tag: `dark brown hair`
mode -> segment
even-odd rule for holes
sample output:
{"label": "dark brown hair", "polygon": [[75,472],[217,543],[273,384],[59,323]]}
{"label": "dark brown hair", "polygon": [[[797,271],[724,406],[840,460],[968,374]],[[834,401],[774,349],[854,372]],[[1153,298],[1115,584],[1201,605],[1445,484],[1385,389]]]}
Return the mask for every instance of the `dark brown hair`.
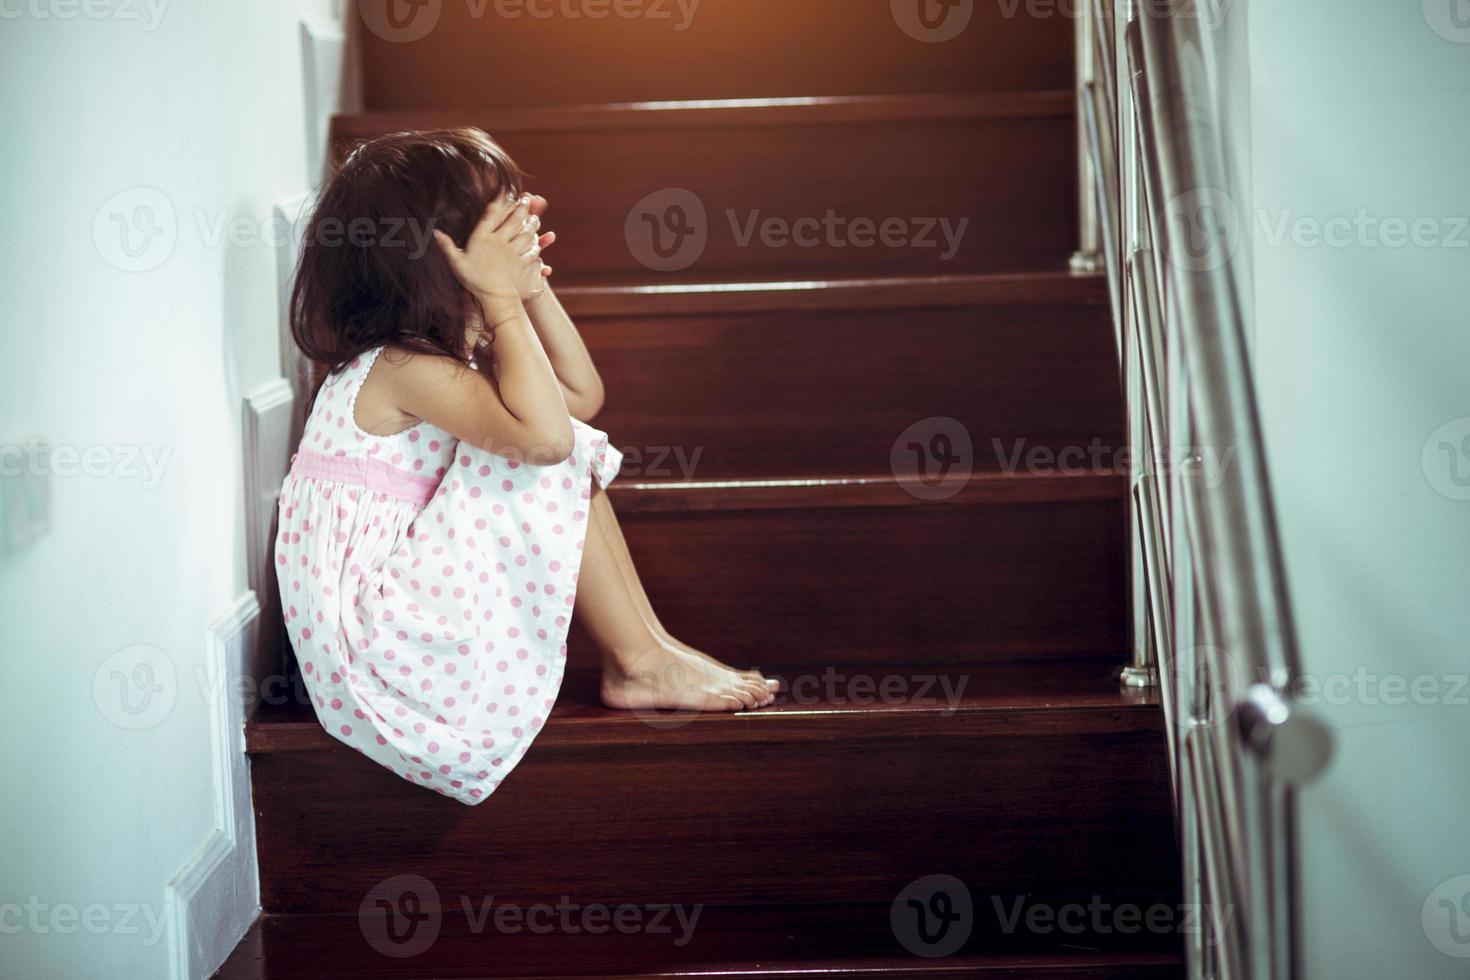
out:
{"label": "dark brown hair", "polygon": [[506,192],[520,195],[525,177],[510,157],[480,129],[464,129],[395,133],[373,139],[356,148],[322,189],[304,237],[288,312],[293,336],[303,353],[328,371],[338,370],[363,353],[387,345],[466,360],[464,345],[467,324],[482,312],[478,300],[460,284],[431,234],[441,229],[463,247],[489,204]]}

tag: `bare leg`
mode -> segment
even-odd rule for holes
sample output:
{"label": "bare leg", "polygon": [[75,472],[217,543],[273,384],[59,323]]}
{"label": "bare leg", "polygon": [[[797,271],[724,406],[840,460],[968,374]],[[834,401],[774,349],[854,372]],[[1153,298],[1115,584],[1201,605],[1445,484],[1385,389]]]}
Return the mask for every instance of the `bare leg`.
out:
{"label": "bare leg", "polygon": [[[721,663],[709,655],[673,637],[660,621],[645,591],[622,533],[617,515],[606,494],[599,489],[594,489],[591,511],[593,518],[602,529],[635,605],[653,633],[672,646],[723,667]],[[743,675],[763,685],[766,679],[756,670],[741,670]]]}
{"label": "bare leg", "polygon": [[737,710],[762,706],[775,698],[772,685],[673,646],[649,625],[634,592],[619,563],[606,520],[595,507],[590,510],[588,531],[578,582],[577,613],[603,658],[602,699],[607,706],[621,708],[682,708],[692,710]]}
{"label": "bare leg", "polygon": [[624,580],[639,612],[652,630],[661,637],[681,647],[668,633],[659,620],[643,587],[625,542],[618,519],[605,492],[600,489],[594,489],[591,507],[592,518],[603,531]]}

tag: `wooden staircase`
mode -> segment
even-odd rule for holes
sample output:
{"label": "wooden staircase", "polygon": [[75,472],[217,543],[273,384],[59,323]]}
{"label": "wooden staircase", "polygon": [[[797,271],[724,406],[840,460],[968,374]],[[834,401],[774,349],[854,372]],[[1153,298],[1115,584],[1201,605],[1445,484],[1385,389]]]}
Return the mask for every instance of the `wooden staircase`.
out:
{"label": "wooden staircase", "polygon": [[[537,745],[492,800],[471,810],[406,783],[327,737],[304,699],[263,708],[248,727],[265,914],[220,973],[225,978],[805,976],[814,973],[1061,978],[1181,977],[1178,936],[1167,930],[1017,926],[1011,908],[1177,906],[1178,876],[1161,711],[1153,695],[1120,690],[1116,675],[1126,658],[1125,476],[1113,468],[1125,433],[1104,283],[1065,272],[1077,236],[1070,20],[975,3],[971,26],[947,44],[923,44],[903,32],[889,0],[703,0],[683,32],[677,3],[648,3],[675,18],[499,18],[491,6],[447,2],[425,38],[400,44],[361,30],[369,112],[336,121],[338,150],[367,135],[407,128],[478,124],[503,142],[551,201],[558,285],[608,382],[609,406],[595,423],[636,453],[611,493],[648,589],[669,629],[735,663],[756,665],[790,685],[777,707],[744,715],[633,715],[598,706],[593,658],[574,624],[569,679]],[[807,247],[736,234],[752,220],[821,218],[845,218],[969,221],[952,255],[893,236],[858,247],[848,230]],[[687,943],[652,930],[499,929],[476,911],[495,905],[701,909]],[[628,217],[668,202],[670,188],[690,193],[705,210],[702,249],[684,268],[652,268]],[[959,880],[970,901],[954,951],[911,934],[915,909],[949,910],[958,893],[906,902],[934,874]],[[971,441],[937,488],[925,452],[934,431]],[[910,457],[905,431],[919,432],[919,458]]]}

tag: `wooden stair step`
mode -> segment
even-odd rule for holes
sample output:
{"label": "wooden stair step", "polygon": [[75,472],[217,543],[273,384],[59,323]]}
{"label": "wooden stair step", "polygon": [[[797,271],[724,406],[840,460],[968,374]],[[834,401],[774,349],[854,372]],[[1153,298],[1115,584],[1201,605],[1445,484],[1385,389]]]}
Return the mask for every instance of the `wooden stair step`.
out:
{"label": "wooden stair step", "polygon": [[[1024,88],[1071,88],[1073,66],[1072,20],[1056,8],[1049,17],[1003,3],[961,4],[947,16],[936,34],[918,30],[918,0],[896,9],[890,0],[641,0],[613,5],[600,0],[486,0],[486,2],[424,4],[397,24],[397,30],[382,17],[383,4],[355,5],[377,15],[360,25],[367,105],[378,109],[419,109],[446,106],[557,104],[584,98],[590,91],[616,101],[769,97],[801,93],[810,95],[914,94]],[[943,43],[923,43],[921,37],[949,37],[948,16],[964,28]],[[561,15],[568,7],[584,16]]]}
{"label": "wooden stair step", "polygon": [[340,154],[373,135],[405,130],[473,125],[492,133],[533,177],[533,187],[553,202],[547,225],[564,237],[549,255],[568,283],[679,272],[717,280],[855,275],[936,274],[1063,269],[1077,237],[1074,106],[1069,90],[1041,92],[897,97],[820,98],[567,106],[533,110],[484,108],[347,115],[334,120],[334,140]]}
{"label": "wooden stair step", "polygon": [[[451,980],[540,980],[544,978],[664,978],[700,976],[786,980],[829,975],[864,978],[888,976],[942,977],[975,976],[998,980],[1179,980],[1185,975],[1177,939],[1154,934],[1017,935],[996,928],[992,900],[972,895],[975,911],[965,946],[944,958],[920,957],[901,944],[891,923],[889,907],[843,905],[730,908],[685,909],[682,923],[673,912],[639,907],[624,913],[628,922],[635,913],[648,928],[584,930],[584,908],[569,908],[565,915],[570,926],[539,934],[512,922],[498,930],[475,897],[471,914],[447,913],[397,934],[397,943],[386,935],[387,911],[375,910],[363,921],[356,915],[264,916],[217,975],[218,980],[289,980],[308,975],[319,980],[416,980],[429,976]],[[1013,898],[1004,897],[1001,908],[1009,908]]]}
{"label": "wooden stair step", "polygon": [[[935,501],[921,498],[922,486],[887,475],[687,483],[676,479],[614,483],[610,492],[644,583],[663,622],[675,636],[727,659],[771,670],[818,656],[837,662],[873,664],[909,661],[977,662],[1029,658],[1039,661],[1088,654],[1113,662],[1126,644],[1124,611],[1126,599],[1126,475],[1113,471],[1068,474],[974,474],[953,497]],[[572,663],[590,665],[590,646],[573,617]]]}
{"label": "wooden stair step", "polygon": [[1052,458],[1068,452],[1111,463],[1126,440],[1105,283],[1100,279],[1039,272],[1035,274],[773,283],[736,283],[581,287],[559,290],[606,378],[613,379],[606,408],[595,422],[630,452],[626,473],[673,466],[675,452],[696,465],[689,479],[723,480],[763,473],[887,470],[896,440],[919,421],[937,417],[954,419],[970,443],[969,466],[998,472],[1037,452]]}
{"label": "wooden stair step", "polygon": [[[741,742],[777,743],[855,738],[908,738],[930,729],[937,711],[962,721],[970,734],[1093,732],[1097,734],[1144,730],[1154,725],[1155,694],[1120,688],[1113,680],[1117,669],[1085,658],[1039,666],[1019,661],[967,668],[948,664],[897,664],[881,669],[815,664],[789,669],[782,678],[788,685],[773,706],[750,712],[633,712],[603,708],[597,696],[596,671],[578,670],[569,673],[545,729],[535,743],[536,755],[594,747],[689,746]],[[303,689],[296,687],[289,698],[262,704],[246,727],[246,752],[250,754],[338,751],[342,746],[322,729]],[[870,692],[864,678],[880,681],[886,671],[903,681],[907,697],[886,702],[876,688]],[[788,684],[798,678],[811,682],[809,686]]]}
{"label": "wooden stair step", "polygon": [[1120,470],[1084,470],[1047,473],[997,473],[983,470],[969,475],[954,493],[938,501],[924,495],[937,485],[919,476],[888,473],[808,474],[773,467],[760,476],[703,481],[672,474],[666,478],[646,477],[622,478],[607,490],[620,515],[678,514],[741,511],[836,510],[856,508],[933,508],[938,504],[965,506],[1115,502],[1126,490],[1126,475]]}
{"label": "wooden stair step", "polygon": [[[905,679],[908,704],[854,704],[850,686],[818,686],[816,702],[745,714],[679,716],[609,712],[589,704],[575,679],[531,753],[487,802],[472,809],[427,792],[314,731],[301,705],[267,707],[248,725],[264,907],[270,913],[354,913],[373,886],[398,874],[421,874],[446,895],[496,894],[502,901],[677,902],[728,905],[815,902],[889,902],[908,881],[938,871],[955,875],[978,892],[1120,896],[1174,894],[1175,869],[1162,714],[1151,696],[1119,691],[1114,670],[1094,661],[965,671],[919,667],[873,673]],[[961,698],[919,704],[921,678],[947,678],[951,692],[969,677]]]}
{"label": "wooden stair step", "polygon": [[1090,306],[1107,302],[1107,281],[1102,275],[1080,275],[1053,271],[940,275],[933,276],[911,275],[771,280],[753,279],[713,282],[685,276],[639,276],[557,287],[558,295],[573,315],[590,318],[685,316],[716,314],[884,309],[921,309],[987,305],[1048,306],[1065,303]]}

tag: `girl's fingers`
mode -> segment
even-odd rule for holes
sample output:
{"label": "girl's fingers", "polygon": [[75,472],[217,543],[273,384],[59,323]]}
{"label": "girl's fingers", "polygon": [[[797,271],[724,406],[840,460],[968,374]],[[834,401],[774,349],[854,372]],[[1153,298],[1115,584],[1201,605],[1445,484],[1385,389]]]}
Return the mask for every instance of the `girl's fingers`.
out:
{"label": "girl's fingers", "polygon": [[465,260],[465,256],[451,237],[443,231],[435,229],[433,233],[435,241],[444,255],[457,276],[462,278]]}
{"label": "girl's fingers", "polygon": [[513,213],[517,204],[517,199],[508,197],[502,197],[494,200],[488,205],[482,218],[474,233],[475,236],[484,236],[494,233],[503,227],[505,223]]}
{"label": "girl's fingers", "polygon": [[548,232],[540,235],[539,243],[543,250],[549,247],[556,242],[557,238],[556,233],[552,232]]}
{"label": "girl's fingers", "polygon": [[529,254],[533,251],[538,255],[540,251],[539,238],[532,233],[528,232],[512,238],[511,243],[519,256]]}
{"label": "girl's fingers", "polygon": [[548,279],[553,275],[553,268],[543,264],[541,272],[543,276]]}
{"label": "girl's fingers", "polygon": [[460,251],[453,239],[446,233],[438,229],[434,229],[433,234],[435,240],[439,246],[447,255],[457,257]]}
{"label": "girl's fingers", "polygon": [[532,194],[530,197],[530,210],[532,214],[538,216],[545,213],[548,208],[548,200],[541,196]]}
{"label": "girl's fingers", "polygon": [[529,206],[523,198],[512,210],[508,212],[498,230],[499,235],[507,239],[513,239],[524,231],[526,223],[530,216]]}

